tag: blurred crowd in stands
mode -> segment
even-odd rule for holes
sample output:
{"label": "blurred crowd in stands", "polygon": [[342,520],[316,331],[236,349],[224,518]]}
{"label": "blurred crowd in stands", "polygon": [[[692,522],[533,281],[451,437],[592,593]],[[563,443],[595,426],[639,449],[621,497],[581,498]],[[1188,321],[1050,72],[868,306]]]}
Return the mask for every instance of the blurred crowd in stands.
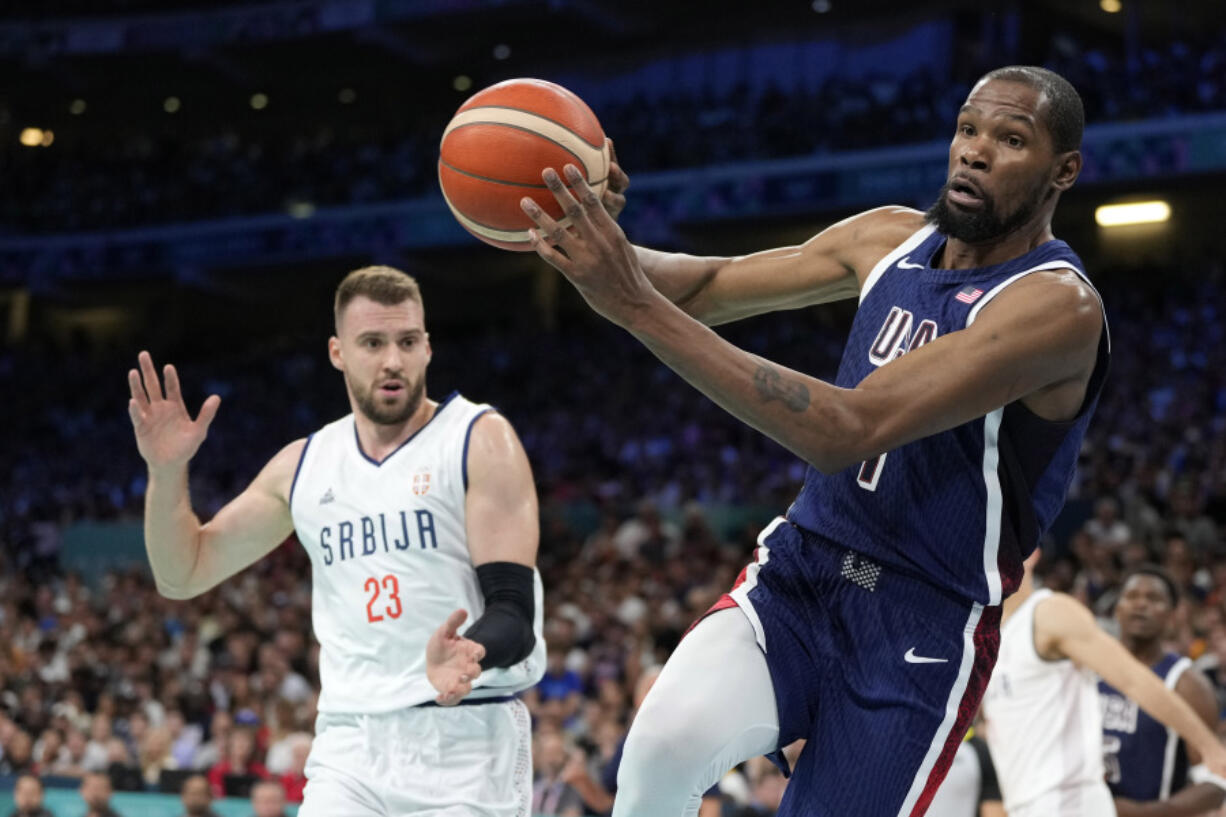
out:
{"label": "blurred crowd in stands", "polygon": [[[139,520],[144,478],[125,411],[127,359],[27,348],[0,352],[0,421],[7,438],[0,450],[0,774],[28,771],[55,777],[104,772],[117,790],[178,789],[190,771],[204,773],[215,796],[274,780],[290,802],[300,800],[318,683],[318,649],[309,632],[309,564],[292,540],[252,570],[190,603],[163,600],[141,572],[85,577],[62,571],[57,558],[62,532],[79,520]],[[728,587],[750,555],[757,526],[785,508],[804,475],[790,454],[724,414],[615,329],[581,327],[565,333],[458,339],[435,332],[430,392],[438,399],[453,387],[496,404],[514,422],[532,459],[542,500],[541,566],[547,590],[548,675],[527,697],[536,722],[537,810],[560,814],[602,814],[608,807],[619,749],[637,697],[691,622]],[[1186,592],[1173,642],[1208,671],[1226,705],[1226,352],[1220,292],[1226,281],[1220,262],[1204,261],[1191,281],[1165,289],[1132,287],[1113,271],[1102,271],[1114,342],[1114,367],[1085,447],[1068,508],[1047,544],[1046,578],[1107,616],[1123,568],[1153,560],[1170,570]],[[205,518],[236,493],[280,445],[347,411],[339,376],[304,344],[299,351],[267,344],[245,356],[177,360],[193,408],[210,391],[225,397],[219,416],[192,469],[193,500]],[[818,311],[727,328],[733,342],[817,376],[832,376],[847,327]],[[783,789],[773,767],[756,763],[724,782],[725,797],[762,814]],[[750,510],[740,516],[719,514],[728,505]]]}
{"label": "blurred crowd in stands", "polygon": [[[0,148],[0,167],[8,192],[0,206],[0,231],[12,234],[55,233],[283,211],[297,203],[326,206],[412,198],[436,189],[437,142],[451,111],[425,111],[400,125],[382,120],[374,130],[353,125],[314,126],[289,136],[225,125],[206,135],[83,139],[44,150],[23,149],[15,141]],[[722,94],[633,96],[596,107],[606,132],[616,140],[620,160],[631,173],[750,160],[801,156],[941,139],[952,135],[954,114],[975,77],[938,77],[923,69],[906,76],[831,77],[817,87],[768,86],[756,92],[742,85]],[[1176,41],[1157,47],[1141,47],[1132,59],[1080,46],[1066,35],[1053,38],[1047,64],[1066,75],[1082,94],[1090,124],[1226,109],[1226,36],[1194,46]],[[1098,167],[1133,158],[1091,155],[1086,170],[1093,177]]]}

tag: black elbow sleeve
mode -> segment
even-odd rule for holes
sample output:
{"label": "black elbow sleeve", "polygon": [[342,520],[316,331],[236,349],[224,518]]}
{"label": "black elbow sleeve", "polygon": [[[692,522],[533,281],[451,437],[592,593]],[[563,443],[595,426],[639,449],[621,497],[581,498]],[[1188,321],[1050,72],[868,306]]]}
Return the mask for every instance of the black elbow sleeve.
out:
{"label": "black elbow sleeve", "polygon": [[476,571],[485,602],[485,610],[481,617],[464,633],[464,637],[481,644],[485,649],[485,655],[480,664],[483,670],[498,667],[509,667],[529,656],[535,646],[534,621],[534,568],[511,562],[493,562],[477,566]]}

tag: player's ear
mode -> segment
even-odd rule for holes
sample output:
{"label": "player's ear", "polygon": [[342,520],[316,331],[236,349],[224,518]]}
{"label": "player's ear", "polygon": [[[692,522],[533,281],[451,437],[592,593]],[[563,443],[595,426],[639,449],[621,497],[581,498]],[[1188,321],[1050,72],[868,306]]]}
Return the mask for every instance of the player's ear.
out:
{"label": "player's ear", "polygon": [[1079,175],[1083,165],[1083,158],[1080,151],[1070,151],[1057,156],[1055,177],[1052,185],[1062,193],[1072,187]]}
{"label": "player's ear", "polygon": [[328,341],[328,353],[331,364],[338,370],[344,371],[343,358],[339,338],[335,336],[331,336]]}
{"label": "player's ear", "polygon": [[432,358],[432,347],[430,343],[430,337],[428,331],[424,336],[424,340],[426,348],[425,351],[426,351],[427,363],[428,364]]}

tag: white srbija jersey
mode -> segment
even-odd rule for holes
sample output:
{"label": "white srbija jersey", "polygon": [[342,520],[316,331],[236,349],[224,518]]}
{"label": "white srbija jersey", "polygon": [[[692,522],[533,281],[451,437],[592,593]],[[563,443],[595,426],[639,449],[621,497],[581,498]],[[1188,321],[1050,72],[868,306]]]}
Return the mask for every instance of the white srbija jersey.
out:
{"label": "white srbija jersey", "polygon": [[1041,588],[1024,601],[1002,627],[998,660],[985,694],[983,712],[986,722],[986,737],[995,765],[1006,811],[1011,815],[1030,812],[1042,801],[1042,813],[1051,817],[1069,817],[1115,813],[1110,807],[1111,799],[1105,783],[1102,753],[1102,727],[1096,675],[1067,659],[1052,661],[1038,655],[1034,639],[1034,612],[1037,605],[1053,593]]}
{"label": "white srbija jersey", "polygon": [[[320,646],[321,693],[317,709],[329,713],[380,713],[433,701],[438,694],[425,675],[425,651],[428,639],[456,608],[468,611],[467,627],[483,615],[484,601],[466,540],[467,451],[473,423],[489,409],[455,393],[439,404],[431,420],[379,464],[361,450],[353,414],[326,425],[309,438],[291,488],[290,507],[295,530],[312,563],[312,620]],[[543,593],[540,575],[535,573],[535,647],[532,655],[510,668],[485,670],[479,677],[469,698],[507,695],[534,685],[544,674]]]}

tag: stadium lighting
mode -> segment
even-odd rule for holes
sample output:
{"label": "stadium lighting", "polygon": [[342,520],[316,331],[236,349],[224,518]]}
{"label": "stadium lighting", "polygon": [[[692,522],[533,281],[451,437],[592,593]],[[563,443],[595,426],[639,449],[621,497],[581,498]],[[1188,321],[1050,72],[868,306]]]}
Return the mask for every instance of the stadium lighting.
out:
{"label": "stadium lighting", "polygon": [[338,101],[342,104],[352,104],[356,99],[356,92],[351,88],[346,87],[340,90],[338,94]]}
{"label": "stadium lighting", "polygon": [[288,214],[293,218],[298,219],[306,219],[311,217],[315,211],[315,207],[313,203],[308,201],[299,200],[289,202],[287,209]]}
{"label": "stadium lighting", "polygon": [[43,131],[39,145],[45,147],[50,147],[54,141],[54,132],[48,129]]}
{"label": "stadium lighting", "polygon": [[500,61],[509,58],[511,54],[511,50],[510,46],[504,43],[499,43],[494,48],[492,54],[495,59]]}
{"label": "stadium lighting", "polygon": [[77,98],[72,101],[69,106],[69,113],[73,115],[81,115],[86,111],[87,105],[84,99]]}
{"label": "stadium lighting", "polygon": [[263,93],[256,93],[251,96],[249,101],[252,109],[257,110],[262,110],[267,107],[269,100],[267,95]]}
{"label": "stadium lighting", "polygon": [[454,78],[452,85],[454,89],[459,92],[464,92],[468,90],[472,87],[472,79],[466,75],[459,75]]}
{"label": "stadium lighting", "polygon": [[813,0],[811,6],[814,12],[825,14],[831,10],[831,4],[830,0]]}
{"label": "stadium lighting", "polygon": [[1107,13],[1117,13],[1121,11],[1122,7],[1121,0],[1100,0],[1100,9]]}
{"label": "stadium lighting", "polygon": [[1157,200],[1098,206],[1094,215],[1098,226],[1109,227],[1166,222],[1170,217],[1170,206],[1166,201]]}
{"label": "stadium lighting", "polygon": [[36,147],[41,146],[44,135],[42,129],[34,127],[26,127],[20,133],[19,140],[22,145],[28,147]]}
{"label": "stadium lighting", "polygon": [[173,96],[164,99],[163,108],[166,113],[174,114],[180,110],[181,106],[180,98]]}

